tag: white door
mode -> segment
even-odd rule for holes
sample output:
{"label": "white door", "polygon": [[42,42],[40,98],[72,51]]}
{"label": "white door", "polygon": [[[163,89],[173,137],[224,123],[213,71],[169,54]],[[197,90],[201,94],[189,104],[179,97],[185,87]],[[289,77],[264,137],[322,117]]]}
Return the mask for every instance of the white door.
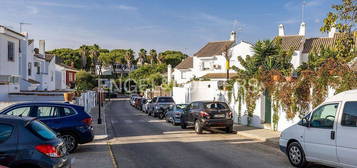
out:
{"label": "white door", "polygon": [[338,163],[336,152],[336,148],[335,127],[335,120],[339,104],[340,103],[332,103],[326,104],[321,106],[315,110],[313,112],[310,119],[310,126],[306,128],[305,132],[304,143],[304,149],[306,156],[307,160],[320,162],[331,165],[337,165]]}
{"label": "white door", "polygon": [[345,167],[357,167],[357,158],[356,160],[357,152],[357,102],[346,102],[344,106],[340,122],[337,127],[337,134],[336,138],[337,144],[337,155],[341,164]]}

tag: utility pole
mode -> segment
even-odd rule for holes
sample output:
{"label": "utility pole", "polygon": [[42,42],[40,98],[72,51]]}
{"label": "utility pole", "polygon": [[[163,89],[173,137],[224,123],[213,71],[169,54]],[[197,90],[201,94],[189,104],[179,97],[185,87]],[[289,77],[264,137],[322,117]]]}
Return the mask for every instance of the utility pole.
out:
{"label": "utility pole", "polygon": [[25,25],[31,25],[31,23],[27,23],[21,22],[19,23],[20,25],[20,33],[22,33],[22,26]]}

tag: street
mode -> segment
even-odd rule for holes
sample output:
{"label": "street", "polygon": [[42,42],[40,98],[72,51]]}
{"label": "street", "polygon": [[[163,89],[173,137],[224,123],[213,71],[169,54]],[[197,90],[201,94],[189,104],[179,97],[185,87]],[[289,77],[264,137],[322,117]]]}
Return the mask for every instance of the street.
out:
{"label": "street", "polygon": [[286,156],[277,149],[256,140],[247,138],[234,134],[227,134],[219,132],[206,132],[201,135],[196,135],[192,129],[183,130],[178,126],[175,127],[163,120],[159,120],[148,115],[131,107],[127,100],[123,99],[113,101],[106,117],[109,137],[112,145],[112,149],[116,162],[120,168],[165,168],[170,167],[175,168],[200,167],[213,168],[225,166],[226,168],[251,167],[261,168],[274,167],[291,167]]}

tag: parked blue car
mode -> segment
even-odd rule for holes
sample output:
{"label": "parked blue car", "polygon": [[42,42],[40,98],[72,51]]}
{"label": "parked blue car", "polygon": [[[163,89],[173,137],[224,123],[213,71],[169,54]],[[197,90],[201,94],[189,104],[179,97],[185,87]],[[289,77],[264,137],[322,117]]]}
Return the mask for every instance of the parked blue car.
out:
{"label": "parked blue car", "polygon": [[76,151],[78,144],[82,144],[90,142],[94,139],[93,127],[91,126],[92,122],[92,118],[89,114],[85,112],[84,107],[67,103],[38,102],[32,102],[30,103],[26,103],[16,104],[8,107],[1,111],[0,114],[9,115],[21,116],[26,117],[34,117],[38,119],[44,123],[49,127],[59,134],[64,141],[67,149],[70,153]]}
{"label": "parked blue car", "polygon": [[182,114],[184,109],[187,108],[188,104],[176,104],[178,105],[174,105],[170,106],[169,110],[166,112],[165,117],[165,118],[167,122],[171,122],[174,126],[180,124],[181,120],[181,114]]}
{"label": "parked blue car", "polygon": [[55,132],[54,132],[44,124],[34,118],[2,115],[0,115],[0,165],[12,168],[71,168],[71,161],[66,149],[66,147],[62,140],[58,138]]}

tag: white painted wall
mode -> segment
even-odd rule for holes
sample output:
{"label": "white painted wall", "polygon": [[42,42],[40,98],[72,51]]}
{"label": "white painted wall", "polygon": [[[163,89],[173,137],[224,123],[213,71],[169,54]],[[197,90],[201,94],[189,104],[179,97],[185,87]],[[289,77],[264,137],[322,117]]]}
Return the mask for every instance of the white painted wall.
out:
{"label": "white painted wall", "polygon": [[179,84],[183,84],[189,81],[193,78],[193,74],[192,69],[174,69],[173,75],[176,83]]}

